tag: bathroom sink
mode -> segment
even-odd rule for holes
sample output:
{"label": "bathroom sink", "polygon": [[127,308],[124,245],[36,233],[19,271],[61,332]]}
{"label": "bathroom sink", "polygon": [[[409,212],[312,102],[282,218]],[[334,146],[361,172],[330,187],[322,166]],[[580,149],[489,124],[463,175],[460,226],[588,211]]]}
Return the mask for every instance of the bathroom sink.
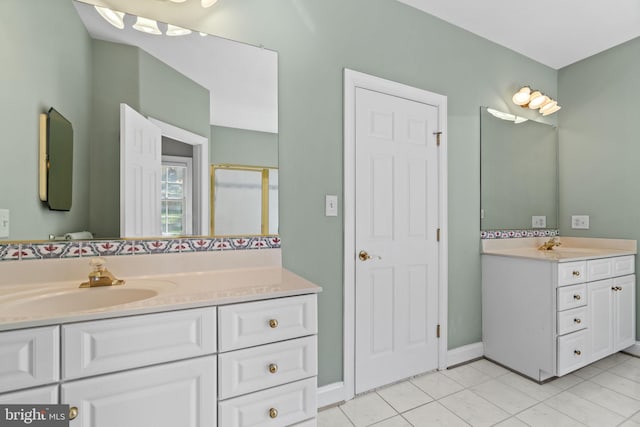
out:
{"label": "bathroom sink", "polygon": [[120,286],[111,286],[91,288],[61,288],[51,289],[37,294],[23,295],[19,297],[9,298],[1,302],[0,316],[14,316],[43,315],[94,310],[150,299],[158,295],[162,289],[174,286],[173,282],[150,280],[136,280]]}

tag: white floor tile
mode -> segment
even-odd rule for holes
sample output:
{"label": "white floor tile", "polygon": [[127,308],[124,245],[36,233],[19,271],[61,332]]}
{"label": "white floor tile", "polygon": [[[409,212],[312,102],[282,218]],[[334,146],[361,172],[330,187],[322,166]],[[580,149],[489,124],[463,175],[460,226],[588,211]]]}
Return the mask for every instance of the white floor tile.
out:
{"label": "white floor tile", "polygon": [[584,427],[581,423],[554,409],[544,404],[539,404],[517,415],[517,418],[524,422],[528,425],[532,427]]}
{"label": "white floor tile", "polygon": [[630,359],[632,356],[627,355],[622,353],[616,353],[612,355],[595,362],[592,365],[598,368],[603,369],[609,369],[618,365]]}
{"label": "white floor tile", "polygon": [[568,390],[569,392],[589,401],[609,409],[625,417],[629,417],[640,410],[640,401],[633,399],[622,394],[592,382],[586,381]]}
{"label": "white floor tile", "polygon": [[522,421],[514,417],[512,417],[496,425],[495,427],[527,427],[528,425]]}
{"label": "white floor tile", "polygon": [[620,393],[640,401],[640,383],[632,381],[609,372],[604,372],[589,380],[593,382]]}
{"label": "white floor tile", "polygon": [[637,422],[632,420],[628,420],[619,426],[622,427],[640,427],[640,423]]}
{"label": "white floor tile", "polygon": [[609,372],[613,373],[620,376],[640,383],[640,366],[635,363],[624,362],[626,363],[617,365],[609,369]]}
{"label": "white floor tile", "polygon": [[470,387],[481,383],[489,380],[492,378],[490,376],[474,368],[469,365],[465,365],[455,368],[442,371],[442,373],[450,378],[466,387]]}
{"label": "white floor tile", "polygon": [[475,394],[469,390],[464,390],[441,399],[439,402],[455,414],[473,426],[491,426],[507,418],[511,415],[484,399]]}
{"label": "white floor tile", "polygon": [[397,415],[396,411],[379,396],[375,393],[370,393],[358,397],[344,404],[340,407],[351,421],[356,427],[367,426]]}
{"label": "white floor tile", "polygon": [[468,427],[468,424],[459,418],[438,402],[432,402],[405,413],[403,416],[415,427]]}
{"label": "white floor tile", "polygon": [[319,410],[317,417],[317,423],[318,427],[353,427],[353,424],[349,420],[345,414],[338,407],[335,407],[320,411]]}
{"label": "white floor tile", "polygon": [[538,401],[524,393],[514,388],[496,380],[492,380],[470,388],[475,393],[494,404],[500,408],[511,414],[515,414],[538,403]]}
{"label": "white floor tile", "polygon": [[514,373],[510,373],[499,377],[496,379],[522,392],[539,401],[542,401],[559,393],[563,390],[562,389],[554,385],[553,382],[541,385],[531,380]]}
{"label": "white floor tile", "polygon": [[578,370],[573,372],[573,374],[577,376],[586,380],[591,378],[603,372],[603,370],[592,365],[588,365],[588,366],[582,368]]}
{"label": "white floor tile", "polygon": [[561,390],[565,390],[570,388],[584,381],[584,379],[571,373],[558,378],[557,378],[552,381],[548,383]]}
{"label": "white floor tile", "polygon": [[384,388],[377,391],[378,394],[398,412],[402,413],[410,409],[412,409],[427,403],[433,400],[431,397],[409,381],[401,382]]}
{"label": "white floor tile", "polygon": [[468,365],[476,369],[493,378],[502,375],[509,373],[510,371],[500,366],[485,359],[482,359],[471,363]]}
{"label": "white floor tile", "polygon": [[626,419],[625,418],[601,406],[596,405],[589,401],[581,398],[569,392],[563,392],[546,401],[545,404],[565,414],[589,427],[615,427]]}
{"label": "white floor tile", "polygon": [[443,397],[454,393],[463,390],[465,387],[439,372],[434,372],[411,379],[411,382],[435,399],[439,399]]}
{"label": "white floor tile", "polygon": [[373,425],[370,427],[412,427],[410,423],[405,419],[401,416],[399,415],[394,417]]}

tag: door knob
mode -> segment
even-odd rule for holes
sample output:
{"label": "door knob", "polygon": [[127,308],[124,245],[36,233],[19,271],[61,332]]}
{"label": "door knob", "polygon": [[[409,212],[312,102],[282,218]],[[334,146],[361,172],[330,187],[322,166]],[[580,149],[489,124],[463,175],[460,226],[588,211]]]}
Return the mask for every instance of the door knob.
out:
{"label": "door knob", "polygon": [[379,256],[373,256],[369,255],[366,251],[362,250],[361,250],[358,255],[359,259],[362,261],[366,261],[370,259],[381,259],[381,257]]}

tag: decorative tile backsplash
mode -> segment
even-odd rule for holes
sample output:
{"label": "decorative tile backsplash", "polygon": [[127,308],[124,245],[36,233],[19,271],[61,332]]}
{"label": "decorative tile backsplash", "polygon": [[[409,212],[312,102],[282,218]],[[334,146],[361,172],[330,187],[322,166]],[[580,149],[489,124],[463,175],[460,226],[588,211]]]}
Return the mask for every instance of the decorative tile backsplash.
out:
{"label": "decorative tile backsplash", "polygon": [[0,261],[85,257],[173,253],[252,249],[268,249],[281,247],[281,239],[276,236],[261,236],[259,237],[204,238],[163,239],[159,240],[107,240],[85,241],[55,241],[49,242],[0,244]]}
{"label": "decorative tile backsplash", "polygon": [[481,231],[481,239],[507,239],[514,238],[537,237],[552,237],[559,236],[559,230],[555,229],[520,229],[518,230],[485,230]]}

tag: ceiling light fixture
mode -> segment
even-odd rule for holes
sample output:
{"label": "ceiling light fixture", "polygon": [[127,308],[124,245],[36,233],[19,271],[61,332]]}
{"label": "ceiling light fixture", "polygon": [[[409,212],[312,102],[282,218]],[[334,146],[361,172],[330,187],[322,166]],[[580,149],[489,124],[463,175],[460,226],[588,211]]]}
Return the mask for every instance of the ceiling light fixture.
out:
{"label": "ceiling light fixture", "polygon": [[[201,0],[201,6],[204,8],[208,8],[214,5],[217,1],[218,0]],[[183,3],[187,0],[171,0],[172,2],[177,3]]]}
{"label": "ceiling light fixture", "polygon": [[537,90],[532,90],[528,85],[521,88],[513,95],[512,100],[515,104],[525,108],[534,109],[539,109],[539,112],[544,116],[550,115],[561,109],[556,100],[550,98]]}
{"label": "ceiling light fixture", "polygon": [[108,22],[115,27],[119,29],[124,29],[125,25],[124,24],[124,19],[125,13],[117,11],[112,10],[108,8],[99,6],[94,6],[97,12]]}
{"label": "ceiling light fixture", "polygon": [[163,34],[160,30],[156,21],[148,18],[141,17],[137,17],[135,24],[134,23],[133,28],[144,33],[156,35]]}

